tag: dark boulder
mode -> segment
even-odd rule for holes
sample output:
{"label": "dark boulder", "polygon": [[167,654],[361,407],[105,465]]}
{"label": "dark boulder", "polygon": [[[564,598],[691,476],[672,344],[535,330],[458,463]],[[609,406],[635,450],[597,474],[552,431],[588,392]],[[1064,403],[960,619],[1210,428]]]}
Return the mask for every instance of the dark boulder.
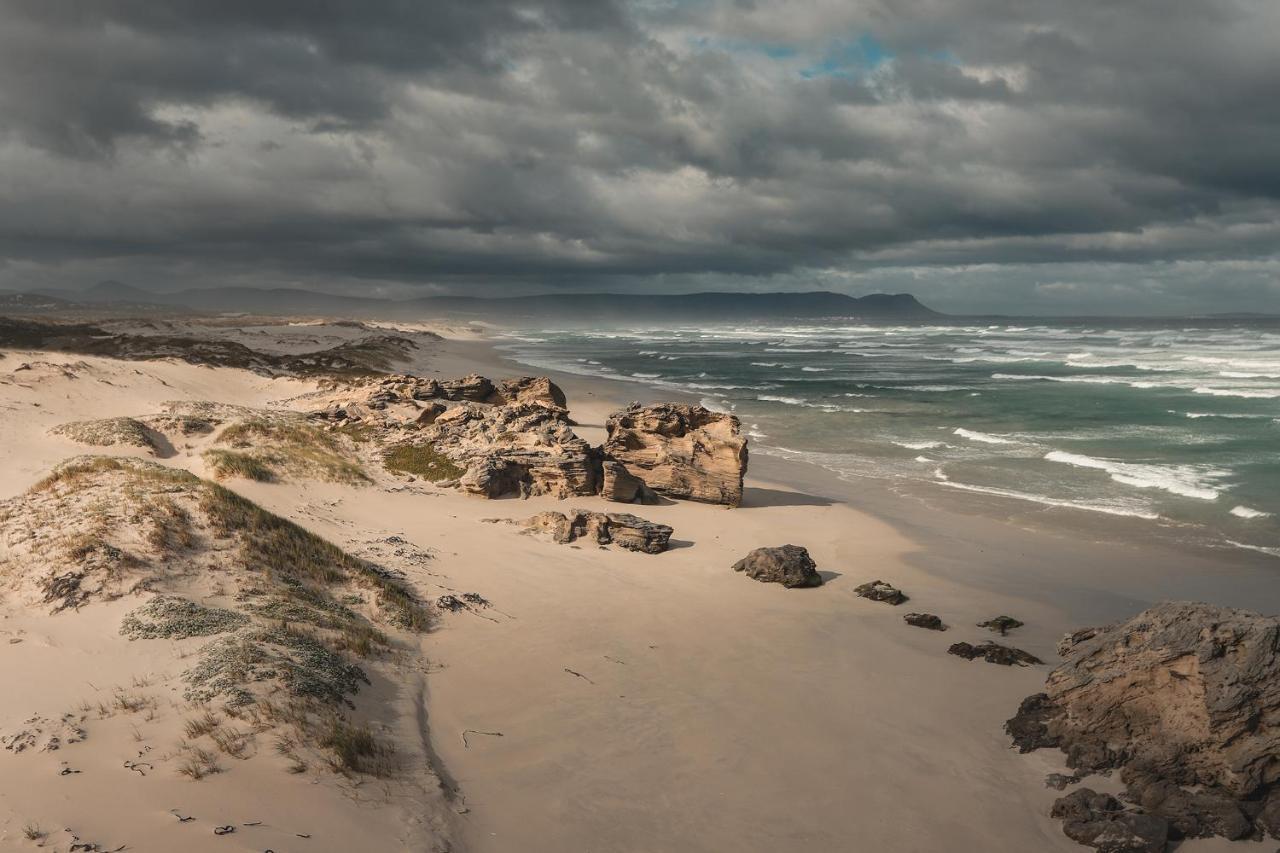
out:
{"label": "dark boulder", "polygon": [[816,565],[805,548],[788,544],[783,546],[758,548],[749,553],[746,557],[734,564],[733,570],[744,573],[749,577],[761,582],[778,583],[789,588],[822,586],[823,581],[816,569]]}
{"label": "dark boulder", "polygon": [[925,613],[909,613],[904,616],[904,620],[908,625],[938,631],[945,631],[946,627],[937,615]]}
{"label": "dark boulder", "polygon": [[1165,853],[1169,838],[1169,824],[1161,818],[1125,809],[1122,803],[1114,797],[1083,788],[1057,800],[1052,807],[1051,816],[1063,821],[1063,833],[1076,842],[1096,849],[1101,853]]}

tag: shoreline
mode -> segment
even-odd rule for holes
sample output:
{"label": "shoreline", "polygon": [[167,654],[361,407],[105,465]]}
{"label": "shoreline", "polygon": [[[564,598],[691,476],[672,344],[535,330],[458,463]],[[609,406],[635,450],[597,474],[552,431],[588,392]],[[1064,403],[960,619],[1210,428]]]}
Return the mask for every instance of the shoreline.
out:
{"label": "shoreline", "polygon": [[[747,477],[764,485],[783,486],[833,499],[886,523],[920,547],[919,567],[940,577],[1008,595],[1056,614],[1061,630],[1050,640],[1048,652],[1061,633],[1126,618],[1160,600],[1189,599],[1264,612],[1280,612],[1280,560],[1243,550],[1188,549],[1144,530],[1140,519],[1094,518],[1087,513],[1028,506],[1016,499],[917,488],[909,494],[895,492],[879,479],[848,480],[817,464],[770,452],[752,451]],[[445,365],[481,364],[496,372],[547,374],[565,390],[572,411],[583,397],[611,412],[635,399],[648,402],[668,399],[697,404],[702,400],[698,394],[655,388],[641,381],[617,380],[525,365],[504,352],[496,338],[448,341],[443,346],[460,354],[445,356]],[[603,440],[603,429],[583,436],[595,444]]]}

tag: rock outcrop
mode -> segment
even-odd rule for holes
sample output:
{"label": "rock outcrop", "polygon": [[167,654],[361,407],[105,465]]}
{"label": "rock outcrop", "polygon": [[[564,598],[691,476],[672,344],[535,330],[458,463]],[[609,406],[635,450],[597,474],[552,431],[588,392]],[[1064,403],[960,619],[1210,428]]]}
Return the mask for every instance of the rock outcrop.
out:
{"label": "rock outcrop", "polygon": [[517,403],[499,406],[468,404],[452,408],[437,417],[421,434],[440,452],[465,469],[457,484],[463,491],[485,497],[550,495],[559,498],[597,494],[599,487],[599,460],[593,448],[571,430],[564,410],[535,403]]}
{"label": "rock outcrop", "polygon": [[894,605],[899,605],[910,599],[906,594],[886,582],[880,580],[876,580],[859,585],[854,591],[856,595],[874,601],[882,602]]}
{"label": "rock outcrop", "polygon": [[[1177,602],[1158,605],[1123,623],[1074,633],[1059,646],[1066,660],[1049,674],[1045,692],[1027,698],[1005,728],[1023,752],[1049,746],[1064,750],[1068,766],[1086,773],[1119,770],[1128,800],[1147,814],[1168,822],[1172,838],[1216,835],[1238,838],[1264,833],[1280,838],[1280,619],[1204,604]],[[1163,846],[1116,848],[1162,850]]]}
{"label": "rock outcrop", "polygon": [[[605,458],[619,464],[625,472],[640,480],[658,495],[735,506],[741,505],[747,458],[747,442],[740,434],[739,421],[735,416],[711,411],[701,406],[666,403],[647,407],[636,404],[609,417],[606,424],[608,437],[604,447]],[[615,470],[615,483],[621,473]]]}
{"label": "rock outcrop", "polygon": [[494,382],[476,373],[461,378],[444,380],[403,375],[394,375],[333,388],[317,401],[323,405],[309,416],[334,427],[376,427],[384,441],[394,444],[403,429],[415,430],[414,444],[426,447],[463,471],[460,476],[439,481],[475,495],[488,497],[549,495],[564,498],[597,494],[601,486],[600,453],[573,433],[562,390],[546,377],[521,377]]}
{"label": "rock outcrop", "polygon": [[805,548],[788,544],[783,546],[758,548],[754,550],[732,567],[734,571],[743,572],[749,577],[762,582],[777,583],[789,588],[822,586],[823,579],[816,569],[816,565]]}
{"label": "rock outcrop", "polygon": [[554,511],[540,513],[522,522],[521,526],[527,531],[548,534],[558,543],[565,544],[583,540],[602,546],[613,545],[629,550],[652,554],[656,554],[667,550],[673,530],[670,526],[656,523],[626,513],[602,513],[576,509],[565,513]]}

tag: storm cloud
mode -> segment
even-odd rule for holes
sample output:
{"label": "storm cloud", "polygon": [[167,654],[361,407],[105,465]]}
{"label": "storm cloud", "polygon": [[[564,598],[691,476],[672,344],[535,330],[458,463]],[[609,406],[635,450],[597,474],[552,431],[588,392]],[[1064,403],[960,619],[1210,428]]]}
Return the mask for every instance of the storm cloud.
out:
{"label": "storm cloud", "polygon": [[748,0],[548,0],[200,2],[196,0],[0,0],[0,287],[82,286],[107,277],[163,289],[226,283],[380,293],[723,289],[910,290],[950,310],[1280,310],[1280,5],[1268,0],[894,0],[763,2]]}

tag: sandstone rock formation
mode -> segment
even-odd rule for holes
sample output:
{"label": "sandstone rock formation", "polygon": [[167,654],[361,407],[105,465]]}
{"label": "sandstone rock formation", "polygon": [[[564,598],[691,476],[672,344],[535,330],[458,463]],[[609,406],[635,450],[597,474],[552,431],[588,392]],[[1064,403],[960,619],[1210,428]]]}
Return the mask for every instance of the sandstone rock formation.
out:
{"label": "sandstone rock formation", "polygon": [[945,631],[946,627],[939,616],[933,614],[923,613],[909,613],[904,616],[904,621],[910,626],[939,631]]}
{"label": "sandstone rock formation", "polygon": [[518,403],[500,406],[469,404],[449,409],[422,431],[422,436],[465,470],[458,483],[461,490],[486,497],[549,495],[560,498],[597,494],[599,487],[599,467],[596,452],[587,442],[573,433],[563,409],[550,408],[537,403]]}
{"label": "sandstone rock formation", "polygon": [[550,534],[557,543],[566,544],[582,539],[604,546],[612,544],[628,550],[656,554],[667,550],[673,530],[670,526],[656,523],[625,513],[601,513],[575,509],[566,514],[554,511],[544,512],[527,519],[520,525],[527,531]]}
{"label": "sandstone rock formation", "polygon": [[1027,698],[1005,728],[1023,752],[1047,746],[1063,749],[1069,766],[1083,772],[1119,771],[1129,799],[1148,814],[1169,822],[1171,838],[1217,835],[1239,839],[1264,832],[1280,838],[1280,633],[1280,619],[1204,604],[1177,602],[1158,605],[1121,624],[1076,632],[1059,646],[1066,660],[1049,674],[1045,692]]}
{"label": "sandstone rock formation", "polygon": [[805,548],[788,544],[777,547],[767,547],[755,549],[732,567],[734,571],[743,572],[749,577],[761,582],[778,583],[788,588],[821,586],[824,581],[816,569],[816,565]]}
{"label": "sandstone rock formation", "polygon": [[[666,403],[647,407],[636,404],[611,416],[606,423],[608,437],[603,449],[606,459],[620,464],[626,472],[639,479],[657,494],[736,507],[741,504],[747,459],[746,440],[740,434],[738,419],[732,415],[714,412],[700,406]],[[615,470],[614,483],[620,475]]]}
{"label": "sandstone rock formation", "polygon": [[1023,650],[988,641],[977,645],[964,642],[958,642],[949,647],[948,653],[971,661],[980,657],[987,662],[1005,666],[1017,665],[1022,666],[1043,664],[1042,660]]}
{"label": "sandstone rock formation", "polygon": [[601,484],[599,453],[572,432],[562,390],[546,377],[518,377],[496,383],[476,373],[459,379],[442,380],[398,374],[332,388],[318,399],[311,417],[335,427],[375,427],[393,445],[404,429],[416,430],[413,443],[427,447],[464,471],[459,477],[441,481],[482,497],[550,495],[561,498],[597,494]]}
{"label": "sandstone rock formation", "polygon": [[855,588],[855,594],[873,601],[884,602],[895,606],[910,600],[908,596],[900,590],[887,583],[880,580],[876,580],[862,584]]}

